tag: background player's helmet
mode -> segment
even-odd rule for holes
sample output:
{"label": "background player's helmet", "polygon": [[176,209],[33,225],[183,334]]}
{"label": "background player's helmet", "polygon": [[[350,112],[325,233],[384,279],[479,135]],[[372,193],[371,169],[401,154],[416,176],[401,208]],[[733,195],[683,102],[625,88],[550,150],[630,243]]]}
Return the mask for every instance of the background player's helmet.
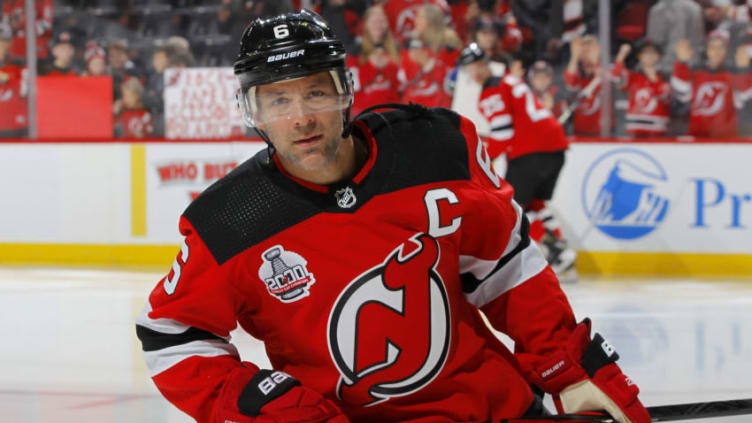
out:
{"label": "background player's helmet", "polygon": [[460,66],[468,65],[477,61],[485,60],[486,55],[483,49],[479,47],[477,43],[474,42],[463,48],[457,61],[457,65]]}
{"label": "background player's helmet", "polygon": [[255,115],[257,111],[256,90],[258,86],[302,77],[325,71],[329,71],[340,98],[336,102],[336,108],[345,110],[345,122],[349,121],[349,109],[352,103],[352,83],[345,65],[345,49],[324,20],[319,15],[304,9],[300,11],[288,13],[267,19],[255,19],[245,30],[241,39],[240,52],[234,63],[234,72],[240,83],[240,90],[238,100],[245,123],[252,127],[256,127]]}

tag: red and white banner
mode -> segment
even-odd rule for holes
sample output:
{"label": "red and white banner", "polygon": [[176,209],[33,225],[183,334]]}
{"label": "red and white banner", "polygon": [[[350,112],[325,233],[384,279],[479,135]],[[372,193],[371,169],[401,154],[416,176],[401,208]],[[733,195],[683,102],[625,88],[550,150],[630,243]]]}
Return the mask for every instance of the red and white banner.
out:
{"label": "red and white banner", "polygon": [[235,93],[239,86],[231,67],[220,68],[167,69],[164,73],[164,94],[166,137],[170,139],[211,139],[241,138],[244,133],[244,125],[239,111],[235,103]]}

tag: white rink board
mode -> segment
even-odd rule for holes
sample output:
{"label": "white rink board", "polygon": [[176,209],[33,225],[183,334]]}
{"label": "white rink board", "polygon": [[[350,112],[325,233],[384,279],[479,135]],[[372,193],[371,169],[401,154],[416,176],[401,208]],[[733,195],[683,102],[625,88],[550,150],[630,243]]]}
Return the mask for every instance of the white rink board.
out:
{"label": "white rink board", "polygon": [[[93,244],[179,244],[178,217],[191,201],[190,194],[202,191],[217,179],[216,175],[207,175],[207,166],[214,170],[231,163],[240,164],[265,146],[259,142],[207,142],[203,143],[145,143],[145,162],[147,235],[133,237],[131,229],[131,145],[126,143],[9,143],[0,145],[0,198],[4,207],[0,221],[0,243]],[[160,168],[167,165],[196,169],[195,177],[160,178]]]}
{"label": "white rink board", "polygon": [[[559,179],[552,204],[575,248],[588,251],[673,252],[694,253],[729,253],[752,254],[752,165],[752,144],[662,144],[640,143],[579,143],[571,146]],[[602,201],[600,210],[596,206],[600,193]],[[616,176],[607,184],[613,172]],[[661,216],[663,206],[666,212]]]}
{"label": "white rink board", "polygon": [[[730,253],[752,254],[752,167],[747,164],[752,154],[752,144],[682,144],[582,143],[571,145],[552,203],[576,249],[588,251]],[[235,165],[241,163],[265,146],[259,142],[228,142],[164,143],[145,143],[146,236],[133,236],[131,229],[131,145],[124,143],[28,143],[0,144],[0,197],[3,203],[3,217],[0,221],[0,243],[63,243],[176,245],[179,241],[177,226],[179,216],[194,196]],[[650,232],[632,239],[621,239],[604,233],[587,215],[617,162],[623,170],[622,181],[645,185],[644,192],[653,195],[654,205],[666,204],[666,213],[658,220],[655,208],[638,202],[637,212],[644,209],[649,217],[639,224]],[[612,199],[631,198],[617,189]],[[617,225],[632,218],[628,214]]]}

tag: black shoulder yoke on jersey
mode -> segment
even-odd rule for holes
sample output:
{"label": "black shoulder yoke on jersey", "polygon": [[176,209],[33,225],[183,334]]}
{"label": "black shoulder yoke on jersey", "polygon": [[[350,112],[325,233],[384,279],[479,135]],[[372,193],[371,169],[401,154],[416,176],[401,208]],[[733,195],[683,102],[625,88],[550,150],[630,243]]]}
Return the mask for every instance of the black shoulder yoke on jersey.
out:
{"label": "black shoulder yoke on jersey", "polygon": [[[281,173],[269,158],[267,150],[258,153],[204,191],[184,212],[184,216],[193,226],[219,264],[223,263],[248,248],[290,227],[321,213],[354,213],[373,196],[385,194],[407,188],[435,182],[470,179],[468,158],[475,156],[468,153],[468,146],[460,129],[460,116],[446,109],[428,109],[421,106],[406,106],[406,110],[397,110],[380,113],[370,113],[361,117],[376,139],[377,155],[372,170],[358,183],[349,180],[330,185],[327,193],[313,191],[300,185]],[[352,189],[358,201],[351,208],[339,208],[334,193],[345,187]]]}

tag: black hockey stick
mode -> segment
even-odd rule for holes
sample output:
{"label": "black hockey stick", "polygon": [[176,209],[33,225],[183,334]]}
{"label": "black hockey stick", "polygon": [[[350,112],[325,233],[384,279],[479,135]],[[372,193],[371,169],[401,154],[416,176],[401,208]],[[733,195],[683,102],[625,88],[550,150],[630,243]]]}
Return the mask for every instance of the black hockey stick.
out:
{"label": "black hockey stick", "polygon": [[[692,403],[646,407],[653,422],[662,422],[731,416],[752,414],[752,398],[742,399]],[[541,417],[517,418],[504,420],[500,423],[508,423],[523,422],[531,420],[557,422],[562,421],[610,423],[619,423],[613,418],[606,411],[587,413],[565,414]]]}

